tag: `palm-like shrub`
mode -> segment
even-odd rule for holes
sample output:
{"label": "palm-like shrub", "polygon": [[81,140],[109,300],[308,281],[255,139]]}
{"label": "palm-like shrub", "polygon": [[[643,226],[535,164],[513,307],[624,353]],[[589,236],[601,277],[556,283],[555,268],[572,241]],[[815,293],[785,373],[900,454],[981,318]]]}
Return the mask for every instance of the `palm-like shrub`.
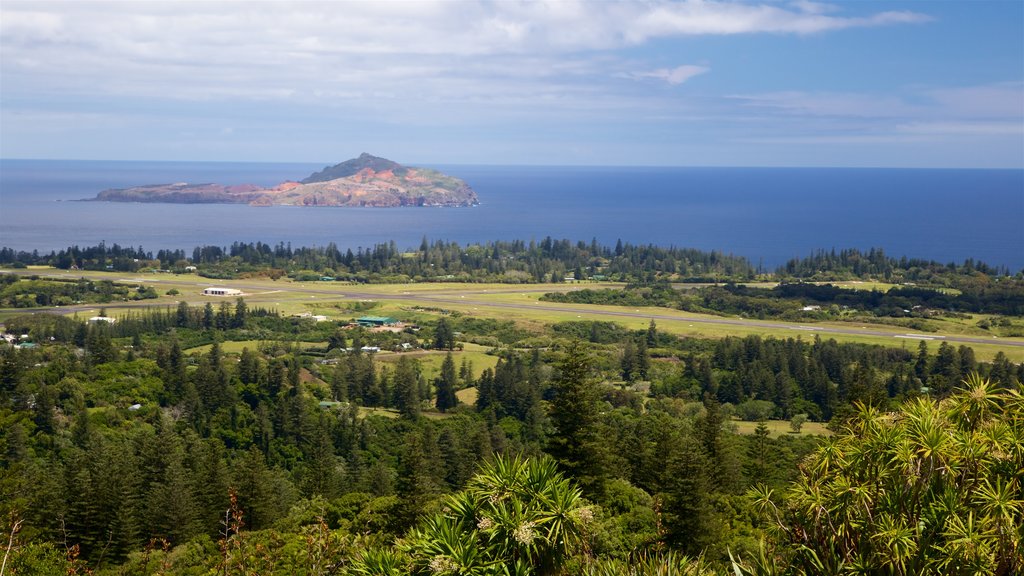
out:
{"label": "palm-like shrub", "polygon": [[1024,493],[1024,399],[1018,390],[1001,389],[973,374],[954,395],[941,401],[923,398],[907,403],[899,413],[886,413],[862,404],[844,432],[830,439],[802,465],[802,476],[786,493],[782,504],[777,504],[770,490],[758,488],[754,495],[762,512],[771,517],[782,565],[799,574],[1017,574],[1024,571]]}
{"label": "palm-like shrub", "polygon": [[350,570],[357,574],[391,574],[399,567],[404,574],[478,576],[559,574],[565,559],[585,550],[587,527],[593,519],[593,513],[582,497],[580,490],[558,472],[555,462],[548,458],[499,457],[486,465],[470,480],[465,489],[446,498],[441,512],[428,517],[396,544],[394,551],[375,551],[366,553],[355,561]]}
{"label": "palm-like shrub", "polygon": [[584,576],[715,576],[722,573],[714,569],[703,557],[691,558],[672,551],[657,553],[642,553],[634,554],[627,561],[613,560],[598,560],[585,568],[583,572]]}

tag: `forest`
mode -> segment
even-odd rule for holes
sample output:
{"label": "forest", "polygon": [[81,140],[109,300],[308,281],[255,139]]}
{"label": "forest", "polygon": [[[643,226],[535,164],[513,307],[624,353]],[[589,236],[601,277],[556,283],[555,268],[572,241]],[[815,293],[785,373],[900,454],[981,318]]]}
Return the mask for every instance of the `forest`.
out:
{"label": "forest", "polygon": [[[767,335],[700,337],[591,319],[525,322],[427,306],[402,307],[406,322],[381,330],[339,318],[322,322],[244,297],[173,303],[178,289],[73,275],[74,270],[186,274],[215,278],[364,283],[422,282],[575,283],[616,280],[627,284],[547,293],[542,301],[664,307],[704,314],[803,321],[823,320],[889,322],[927,331],[936,318],[963,322],[980,313],[985,331],[1012,336],[1022,312],[1022,277],[971,260],[959,265],[885,256],[880,250],[820,252],[767,273],[738,257],[687,249],[545,240],[464,246],[425,239],[418,250],[400,251],[392,243],[358,251],[247,244],[156,252],[104,245],[39,254],[0,249],[0,262],[11,269],[51,265],[71,275],[0,274],[0,307],[6,308],[0,356],[0,574],[192,575],[209,574],[537,574],[1013,574],[1022,570],[1023,368],[1000,351],[980,362],[971,346],[924,339],[893,346]],[[96,317],[31,313],[41,308],[99,306]],[[341,314],[377,313],[372,300],[339,303]],[[888,290],[843,288],[839,282],[885,278]],[[167,296],[140,309],[115,307]]]}
{"label": "forest", "polygon": [[908,283],[965,290],[980,290],[1000,278],[1024,278],[1024,270],[1015,271],[970,260],[958,264],[903,257],[896,259],[875,247],[866,252],[855,249],[819,251],[803,259],[790,261],[773,271],[752,265],[745,257],[689,248],[636,245],[618,240],[614,246],[601,245],[595,238],[588,242],[547,237],[539,241],[497,241],[468,245],[424,238],[418,248],[401,249],[393,242],[343,251],[331,242],[322,247],[296,247],[283,243],[276,244],[235,242],[228,247],[196,246],[190,254],[181,249],[160,249],[154,253],[139,247],[100,244],[89,247],[74,246],[47,253],[19,251],[0,247],[0,266],[46,265],[61,269],[136,271],[161,270],[181,273],[189,266],[195,266],[198,274],[210,278],[285,277],[306,280],[328,277],[338,281],[387,283],[417,281],[530,283],[599,280],[649,283],[658,280],[701,283],[742,282],[758,279],[781,281],[791,280],[824,281],[876,278],[892,284]]}
{"label": "forest", "polygon": [[[663,334],[655,323],[635,332],[608,322],[559,322],[538,335],[508,322],[437,311],[413,330],[378,332],[337,322],[312,323],[238,300],[133,312],[110,324],[54,315],[19,316],[5,322],[9,333],[27,335],[37,346],[0,346],[0,499],[7,571],[16,574],[596,574],[850,573],[885,561],[891,574],[1013,573],[1021,568],[1021,475],[1024,456],[1021,387],[1024,369],[1001,356],[979,363],[969,347],[921,342],[915,350],[800,339],[750,337],[706,340]],[[459,349],[471,341],[487,342],[494,366],[474,367]],[[796,433],[813,423],[829,423],[819,434]],[[427,370],[429,354],[442,358],[439,370]],[[260,343],[227,353],[233,341]],[[830,517],[807,512],[813,499]],[[899,499],[903,489],[915,499],[909,508]]]}

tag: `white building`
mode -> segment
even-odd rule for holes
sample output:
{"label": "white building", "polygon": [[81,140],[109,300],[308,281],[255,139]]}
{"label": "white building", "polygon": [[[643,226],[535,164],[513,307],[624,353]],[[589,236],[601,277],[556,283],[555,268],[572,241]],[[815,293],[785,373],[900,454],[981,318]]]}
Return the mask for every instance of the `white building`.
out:
{"label": "white building", "polygon": [[219,287],[210,287],[203,290],[203,295],[214,296],[240,296],[243,294],[242,291],[235,289]]}
{"label": "white building", "polygon": [[115,318],[103,316],[90,317],[88,321],[91,324],[105,323],[112,324],[116,322]]}

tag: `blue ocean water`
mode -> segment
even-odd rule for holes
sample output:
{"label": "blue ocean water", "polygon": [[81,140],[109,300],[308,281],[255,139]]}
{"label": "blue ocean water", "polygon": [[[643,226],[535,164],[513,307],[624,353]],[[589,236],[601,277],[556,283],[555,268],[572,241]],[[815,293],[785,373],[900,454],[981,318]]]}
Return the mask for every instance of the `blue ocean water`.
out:
{"label": "blue ocean water", "polygon": [[324,166],[317,164],[0,160],[0,245],[22,250],[49,250],[107,242],[157,249],[229,244],[235,241],[289,242],[295,246],[336,244],[344,250],[395,240],[400,248],[417,247],[423,238],[473,242],[554,237],[614,244],[616,240],[696,248],[746,256],[752,263],[772,267],[818,249],[882,247],[888,254],[958,262],[970,258],[1017,271],[1024,267],[1024,170],[989,170],[757,168],[433,166],[467,181],[478,192],[482,205],[472,208],[326,208],[76,202],[105,189],[173,182],[273,185],[288,179],[300,179]]}

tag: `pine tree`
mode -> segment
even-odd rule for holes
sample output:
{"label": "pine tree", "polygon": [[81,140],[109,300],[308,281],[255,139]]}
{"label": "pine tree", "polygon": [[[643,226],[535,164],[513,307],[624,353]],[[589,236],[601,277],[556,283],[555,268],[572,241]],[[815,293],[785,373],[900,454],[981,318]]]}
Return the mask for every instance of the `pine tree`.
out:
{"label": "pine tree", "polygon": [[330,432],[330,422],[325,414],[321,413],[316,422],[312,436],[306,446],[303,466],[301,488],[306,497],[319,496],[330,499],[337,496],[340,488],[340,478],[338,472],[338,460],[335,454],[335,449]]}
{"label": "pine tree", "polygon": [[773,469],[768,460],[769,458],[768,450],[769,444],[769,430],[765,421],[761,419],[758,423],[753,436],[749,439],[748,456],[747,475],[750,481],[754,483],[761,483],[766,484],[770,482],[770,473]]}
{"label": "pine tree", "polygon": [[421,420],[418,428],[405,435],[399,463],[399,473],[397,491],[400,498],[401,516],[403,524],[410,525],[421,512],[428,501],[440,493],[444,484],[441,464],[442,460],[433,426],[430,422]]}
{"label": "pine tree", "polygon": [[203,316],[202,327],[207,330],[212,329],[215,325],[215,314],[212,303],[207,302],[204,308]]}
{"label": "pine tree", "polygon": [[620,362],[621,373],[623,380],[630,382],[634,380],[638,375],[636,363],[637,359],[637,355],[636,348],[633,342],[632,337],[626,341]]}
{"label": "pine tree", "polygon": [[583,344],[574,340],[565,351],[565,356],[558,366],[558,375],[554,382],[555,396],[551,405],[551,418],[555,431],[549,442],[549,452],[559,460],[561,466],[591,494],[599,494],[609,469],[609,456],[601,441],[599,429],[598,391],[592,372],[592,362]]}
{"label": "pine tree", "polygon": [[248,347],[244,347],[239,359],[238,376],[240,381],[244,384],[258,384],[260,381],[260,374],[261,370],[260,361],[257,355],[251,351]]}
{"label": "pine tree", "polygon": [[402,356],[396,364],[394,378],[395,404],[402,416],[409,419],[416,419],[420,412],[419,377],[418,363],[407,356]]}
{"label": "pine tree", "polygon": [[665,462],[667,484],[665,488],[663,511],[665,515],[666,539],[687,554],[696,555],[704,552],[706,548],[719,540],[720,523],[711,505],[711,465],[700,444],[687,435],[682,435]]}
{"label": "pine tree", "polygon": [[191,316],[190,309],[186,301],[182,300],[178,304],[176,312],[176,321],[175,323],[177,327],[184,328],[191,327]]}
{"label": "pine tree", "polygon": [[244,328],[248,317],[248,308],[243,298],[239,297],[236,301],[233,318],[231,322],[231,328]]}
{"label": "pine tree", "polygon": [[646,343],[648,347],[653,347],[657,346],[658,336],[657,328],[654,319],[651,319],[645,337]]}
{"label": "pine tree", "polygon": [[494,388],[494,370],[490,368],[486,368],[482,373],[477,383],[477,393],[476,408],[478,412],[482,412],[492,407],[497,401]]}
{"label": "pine tree", "polygon": [[447,410],[456,406],[458,402],[455,392],[455,388],[457,377],[453,357],[451,352],[449,352],[442,363],[440,375],[434,382],[435,387],[437,391],[436,406],[441,412],[446,412]]}
{"label": "pine tree", "polygon": [[650,366],[650,360],[648,346],[646,340],[641,339],[636,348],[636,354],[635,369],[640,379],[647,380]]}
{"label": "pine tree", "polygon": [[433,345],[435,349],[443,349],[452,350],[455,346],[455,339],[454,332],[446,319],[442,317],[439,319],[434,336]]}

